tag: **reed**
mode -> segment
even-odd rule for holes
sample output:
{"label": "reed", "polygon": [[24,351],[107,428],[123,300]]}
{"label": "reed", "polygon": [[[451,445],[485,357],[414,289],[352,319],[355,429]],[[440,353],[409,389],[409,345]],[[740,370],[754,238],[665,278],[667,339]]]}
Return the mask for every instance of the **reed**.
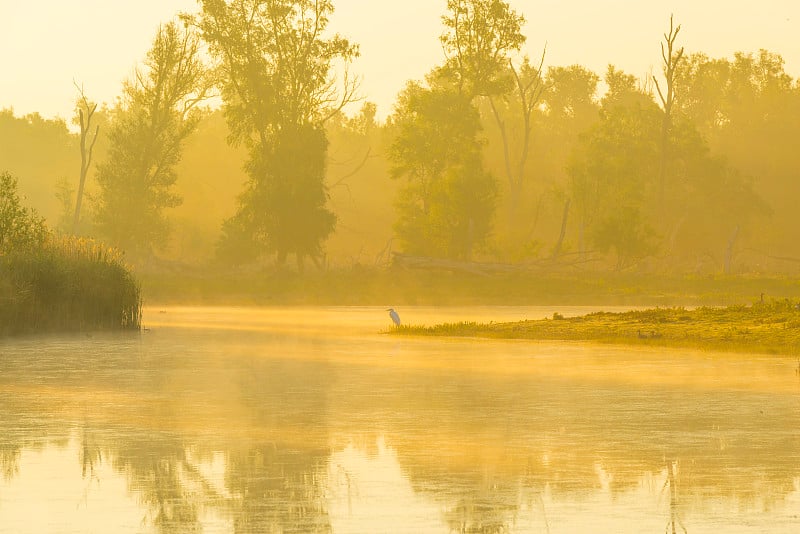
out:
{"label": "reed", "polygon": [[106,330],[139,330],[141,322],[141,302],[140,287],[123,261],[120,253],[92,240],[65,236],[49,236],[43,245],[14,250],[0,256],[0,335],[48,332]]}

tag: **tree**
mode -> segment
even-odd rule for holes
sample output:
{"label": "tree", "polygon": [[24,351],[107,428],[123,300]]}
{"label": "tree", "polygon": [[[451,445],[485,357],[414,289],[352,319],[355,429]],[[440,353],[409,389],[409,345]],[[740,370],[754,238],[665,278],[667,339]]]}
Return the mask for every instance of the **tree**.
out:
{"label": "tree", "polygon": [[24,248],[43,244],[48,234],[44,221],[33,209],[25,207],[21,203],[17,189],[17,180],[9,172],[1,172],[0,177],[0,254]]}
{"label": "tree", "polygon": [[83,196],[86,179],[92,159],[94,147],[98,137],[100,126],[96,125],[93,133],[89,138],[92,124],[92,120],[97,109],[97,104],[90,102],[86,96],[82,87],[79,90],[80,96],[77,103],[78,121],[80,128],[80,143],[81,161],[79,181],[72,224],[72,231],[75,235],[78,231]]}
{"label": "tree", "polygon": [[[247,247],[276,253],[280,265],[289,254],[294,254],[301,269],[305,257],[320,260],[323,242],[333,230],[336,217],[325,207],[327,195],[323,179],[327,145],[323,124],[354,98],[356,84],[349,78],[347,66],[358,54],[357,47],[341,36],[323,37],[333,10],[331,0],[201,0],[202,13],[192,21],[199,27],[218,62],[226,116],[232,133],[231,142],[247,146],[249,155],[245,169],[250,178],[236,214],[225,226],[223,238]],[[344,64],[344,86],[338,92],[332,69],[337,60]],[[231,250],[224,244],[220,250]]]}
{"label": "tree", "polygon": [[583,136],[570,157],[571,195],[575,202],[579,217],[579,237],[581,249],[585,247],[584,238],[600,251],[616,251],[616,268],[623,268],[655,251],[653,226],[649,216],[653,185],[651,177],[657,175],[657,150],[659,111],[652,99],[637,88],[635,77],[623,73],[610,66],[605,79],[609,89],[602,102],[600,121]]}
{"label": "tree", "polygon": [[448,0],[446,15],[442,17],[446,30],[440,39],[447,58],[442,72],[453,79],[459,91],[472,98],[482,97],[488,100],[493,117],[500,133],[503,147],[504,169],[509,188],[511,226],[517,226],[518,205],[522,196],[531,142],[532,116],[540,101],[544,90],[542,71],[544,52],[537,67],[526,57],[519,68],[515,68],[510,55],[519,51],[527,38],[520,32],[525,19],[502,0]]}
{"label": "tree", "polygon": [[[756,220],[758,227],[749,229],[758,238],[749,243],[762,266],[769,256],[781,258],[796,257],[800,252],[794,229],[798,222],[795,199],[800,195],[795,141],[800,132],[800,86],[785,72],[783,59],[779,55],[762,50],[757,53],[737,53],[731,58],[712,59],[702,54],[692,54],[682,65],[678,72],[678,80],[682,88],[681,97],[676,103],[676,114],[694,123],[714,154],[726,160],[730,166],[738,170],[742,178],[752,181],[752,192],[769,206],[772,213],[769,219]],[[748,237],[747,227],[738,215],[728,222],[728,228],[723,240],[733,236],[745,241]],[[764,212],[764,204],[755,201],[742,213]],[[778,268],[792,264],[781,263],[771,264]],[[737,226],[741,226],[741,232],[735,232]]]}
{"label": "tree", "polygon": [[498,95],[505,93],[511,81],[508,70],[509,54],[520,49],[526,38],[520,31],[525,18],[517,14],[504,0],[447,0],[447,14],[442,17],[446,30],[440,39],[447,58],[444,69],[455,79],[459,92],[466,93],[469,97]]}
{"label": "tree", "polygon": [[669,32],[664,34],[664,41],[661,45],[661,52],[663,63],[662,68],[665,79],[665,88],[662,92],[661,85],[656,77],[652,78],[656,88],[662,107],[663,112],[661,129],[659,175],[659,201],[661,205],[662,215],[665,211],[664,200],[665,185],[670,171],[671,157],[669,139],[673,121],[673,108],[676,96],[676,87],[675,80],[677,71],[683,59],[684,51],[683,47],[676,50],[675,45],[681,26],[675,27],[671,15]]}
{"label": "tree", "polygon": [[480,119],[468,96],[444,87],[427,88],[411,83],[401,95],[392,120],[396,129],[396,136],[390,148],[389,157],[392,164],[390,171],[393,178],[407,178],[406,186],[401,190],[397,203],[399,214],[396,230],[406,252],[418,255],[441,256],[460,259],[470,259],[474,247],[484,242],[490,231],[496,194],[496,181],[483,167],[481,158]]}
{"label": "tree", "polygon": [[549,177],[551,187],[555,197],[563,202],[563,206],[558,238],[551,251],[551,258],[555,259],[560,255],[565,240],[568,220],[573,201],[570,195],[568,185],[569,181],[564,164],[577,142],[580,135],[589,130],[599,120],[599,107],[596,99],[597,87],[600,80],[596,74],[578,65],[564,67],[549,67],[545,81],[542,100],[545,110],[538,122],[539,135],[538,150],[541,155],[537,171],[542,177]]}
{"label": "tree", "polygon": [[712,155],[708,145],[691,122],[676,119],[671,126],[668,142],[672,150],[669,186],[662,201],[659,172],[663,113],[650,96],[637,88],[635,78],[610,67],[605,80],[610,89],[602,101],[600,121],[582,137],[571,156],[569,171],[572,178],[571,191],[589,241],[597,250],[616,253],[616,268],[623,268],[657,252],[660,236],[656,232],[662,217],[662,206],[667,205],[671,218],[684,221],[670,237],[667,260],[674,263],[691,261],[708,254],[723,264],[730,264],[723,257],[730,257],[732,223],[743,230],[763,209],[763,204],[746,181],[723,159]]}
{"label": "tree", "polygon": [[209,88],[206,71],[200,59],[200,41],[196,34],[173,22],[160,27],[144,63],[144,69],[137,69],[133,78],[125,83],[122,97],[113,112],[113,120],[109,133],[109,153],[103,164],[99,166],[97,179],[99,191],[96,219],[100,232],[114,244],[135,255],[150,254],[154,248],[164,244],[168,234],[168,222],[163,210],[179,205],[181,200],[171,189],[177,178],[175,167],[180,160],[184,141],[196,127],[201,113],[196,106],[206,98]]}
{"label": "tree", "polygon": [[[59,180],[74,176],[75,156],[78,146],[78,137],[71,133],[63,119],[45,119],[37,113],[16,117],[11,109],[0,111],[0,164],[4,170],[15,176],[24,177],[19,186],[20,195],[28,199],[28,203],[48,220],[56,220],[60,213],[61,206],[54,195],[54,190]],[[71,223],[74,205],[71,201],[69,217]],[[72,228],[70,223],[65,229]]]}

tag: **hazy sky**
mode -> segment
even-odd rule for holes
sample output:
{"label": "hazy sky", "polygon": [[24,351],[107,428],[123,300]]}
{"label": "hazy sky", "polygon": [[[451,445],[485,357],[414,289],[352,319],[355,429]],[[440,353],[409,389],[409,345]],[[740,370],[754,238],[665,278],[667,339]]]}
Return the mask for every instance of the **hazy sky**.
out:
{"label": "hazy sky", "polygon": [[[750,52],[765,48],[783,55],[788,73],[800,78],[800,0],[680,0],[666,1],[638,0],[510,0],[510,5],[526,16],[527,53],[538,58],[546,41],[548,48],[546,65],[582,64],[602,74],[609,62],[639,77],[658,67],[660,56],[659,42],[672,12],[683,27],[679,41],[690,51],[702,51],[714,57],[729,56],[739,50]],[[159,23],[170,19],[176,12],[196,10],[196,0],[0,0],[0,108],[13,107],[18,115],[36,111],[47,117],[70,117],[76,93],[72,80],[83,84],[89,98],[110,103],[120,92],[121,82],[144,57]],[[363,77],[361,94],[378,104],[380,116],[389,113],[397,93],[409,79],[418,79],[443,58],[438,38],[442,28],[440,18],[447,0],[335,0],[336,10],[330,26],[361,45],[362,56],[353,69]]]}

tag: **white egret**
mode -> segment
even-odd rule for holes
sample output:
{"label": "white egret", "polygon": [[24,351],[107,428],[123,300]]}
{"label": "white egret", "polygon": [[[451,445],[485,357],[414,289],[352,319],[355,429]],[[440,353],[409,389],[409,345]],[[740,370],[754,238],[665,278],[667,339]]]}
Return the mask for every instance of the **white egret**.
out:
{"label": "white egret", "polygon": [[399,326],[401,325],[401,321],[399,316],[395,310],[391,308],[387,309],[389,313],[389,315],[393,322],[395,326]]}

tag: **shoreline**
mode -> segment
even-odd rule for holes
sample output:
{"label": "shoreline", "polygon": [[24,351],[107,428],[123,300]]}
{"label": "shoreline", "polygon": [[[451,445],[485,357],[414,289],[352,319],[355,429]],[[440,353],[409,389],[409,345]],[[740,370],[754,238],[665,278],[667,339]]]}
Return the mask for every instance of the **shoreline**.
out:
{"label": "shoreline", "polygon": [[430,326],[402,326],[389,332],[394,335],[449,337],[465,337],[543,341],[578,341],[624,345],[697,349],[732,352],[742,352],[791,356],[800,355],[800,303],[787,299],[755,303],[749,306],[703,307],[688,309],[680,307],[670,308],[653,308],[623,312],[599,312],[573,317],[563,317],[556,312],[551,318],[512,322],[478,323],[474,322],[446,323]]}

